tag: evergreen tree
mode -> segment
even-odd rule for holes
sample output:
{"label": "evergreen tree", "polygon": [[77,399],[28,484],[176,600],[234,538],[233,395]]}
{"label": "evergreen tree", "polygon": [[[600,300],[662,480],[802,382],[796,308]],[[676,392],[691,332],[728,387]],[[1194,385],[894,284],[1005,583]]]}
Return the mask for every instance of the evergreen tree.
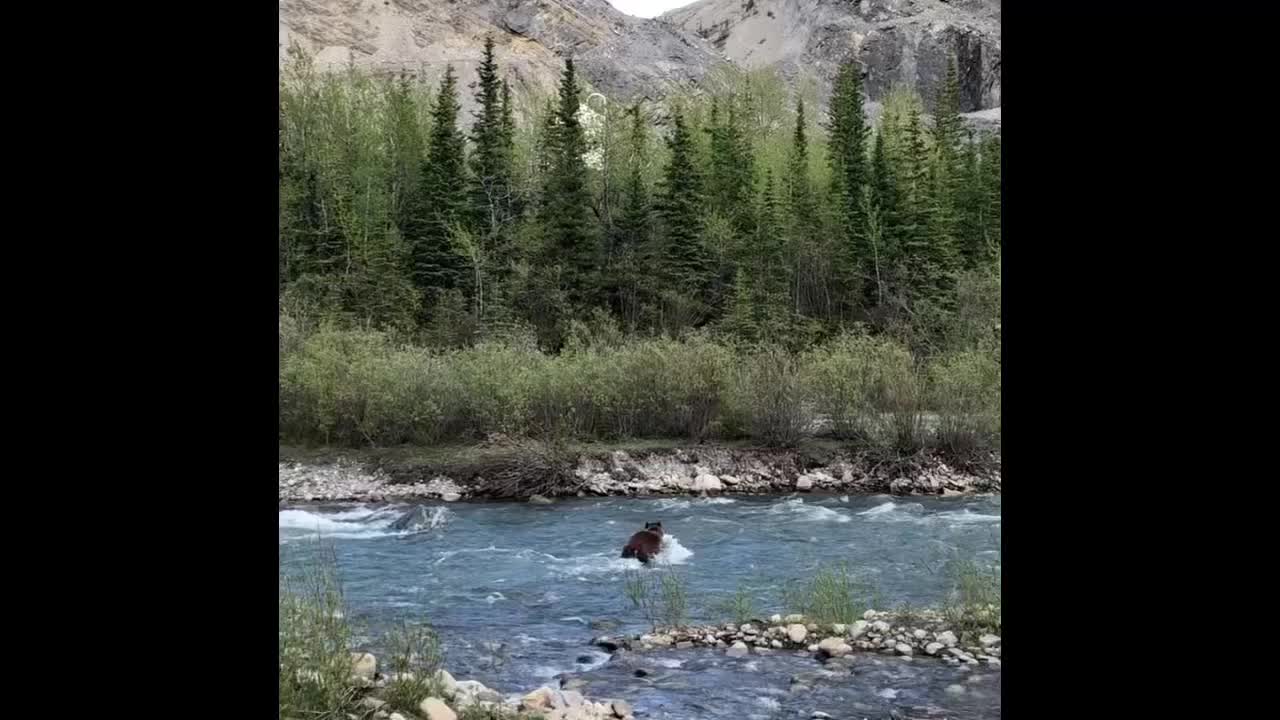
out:
{"label": "evergreen tree", "polygon": [[667,141],[670,153],[661,184],[658,214],[661,219],[663,232],[660,256],[658,260],[659,270],[668,289],[681,291],[698,296],[710,276],[711,263],[701,239],[703,219],[703,181],[694,156],[693,139],[685,123],[682,112],[674,112],[672,134]]}
{"label": "evergreen tree", "polygon": [[957,236],[965,267],[972,268],[986,256],[986,244],[982,224],[984,195],[976,142],[970,132],[968,136],[962,146],[960,163],[961,173],[958,190],[958,213]]}
{"label": "evergreen tree", "polygon": [[832,198],[838,207],[838,215],[843,221],[847,234],[840,256],[843,273],[848,279],[857,274],[866,255],[862,233],[865,226],[862,216],[861,200],[867,177],[867,129],[862,92],[861,70],[858,63],[851,59],[842,64],[835,80],[830,110],[831,120],[829,143],[829,160],[832,171]]}
{"label": "evergreen tree", "polygon": [[961,239],[963,180],[963,162],[961,146],[962,122],[959,111],[959,87],[955,60],[949,62],[943,85],[939,89],[935,106],[934,139],[931,172],[932,186],[932,205],[930,233],[932,237],[933,253],[941,272],[952,272],[958,267],[963,243]]}
{"label": "evergreen tree", "polygon": [[431,111],[432,125],[428,138],[426,159],[422,167],[422,184],[421,201],[413,211],[409,222],[414,284],[423,292],[433,296],[441,290],[456,287],[462,275],[460,258],[453,248],[450,236],[451,228],[461,217],[465,207],[465,186],[462,181],[464,170],[464,139],[456,124],[459,107],[456,95],[456,81],[452,65],[448,65]]}
{"label": "evergreen tree", "polygon": [[470,137],[474,147],[470,156],[469,201],[472,226],[492,243],[509,219],[511,191],[511,158],[508,149],[509,118],[504,114],[509,112],[509,97],[504,98],[503,85],[498,76],[498,67],[494,59],[494,42],[492,36],[486,36],[479,72],[479,81],[473,85],[478,110],[473,113],[475,118]]}
{"label": "evergreen tree", "polygon": [[1002,246],[1001,231],[1001,207],[1002,193],[1001,170],[1001,138],[995,134],[991,134],[982,141],[980,165],[982,201],[980,219],[981,230],[985,245],[998,253]]}
{"label": "evergreen tree", "polygon": [[797,103],[796,122],[788,160],[787,194],[790,212],[796,224],[802,227],[811,226],[816,218],[816,210],[810,178],[808,148],[804,102],[801,98]]}
{"label": "evergreen tree", "polygon": [[707,206],[710,211],[719,213],[727,219],[740,241],[749,236],[754,226],[751,209],[754,179],[754,163],[750,145],[740,119],[735,97],[730,96],[726,102],[727,110],[723,113],[719,112],[719,100],[713,99],[710,122],[707,132],[710,136],[710,166],[707,178]]}
{"label": "evergreen tree", "polygon": [[580,92],[572,59],[567,59],[559,88],[559,102],[556,108],[554,130],[551,136],[551,165],[544,194],[543,221],[549,249],[561,266],[562,276],[570,302],[576,306],[587,304],[593,299],[596,267],[599,259],[593,230],[587,214],[591,201],[587,178],[587,168],[583,156],[586,151],[586,140],[579,120]]}

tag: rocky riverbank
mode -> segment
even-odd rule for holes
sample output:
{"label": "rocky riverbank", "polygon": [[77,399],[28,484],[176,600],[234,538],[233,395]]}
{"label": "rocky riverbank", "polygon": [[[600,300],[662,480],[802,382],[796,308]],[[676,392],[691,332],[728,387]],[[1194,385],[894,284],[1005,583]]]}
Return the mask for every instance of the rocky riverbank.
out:
{"label": "rocky riverbank", "polygon": [[485,713],[484,718],[519,720],[536,717],[545,720],[635,720],[630,705],[622,700],[591,701],[575,691],[556,689],[545,685],[522,696],[518,694],[505,696],[473,680],[456,680],[445,670],[437,671],[435,678],[440,697],[433,696],[422,699],[413,714],[394,710],[382,697],[384,689],[396,679],[394,675],[388,676],[379,673],[376,656],[368,653],[352,653],[353,679],[364,694],[359,703],[373,720],[457,720],[460,714],[475,706]]}
{"label": "rocky riverbank", "polygon": [[[1001,638],[991,632],[953,630],[940,612],[929,610],[914,611],[909,618],[894,612],[868,610],[861,619],[851,624],[817,624],[800,615],[774,615],[768,621],[714,626],[666,628],[652,633],[624,638],[598,637],[592,643],[611,653],[623,649],[638,652],[663,648],[685,649],[698,647],[716,649],[731,657],[787,652],[809,653],[825,664],[849,664],[855,652],[874,652],[895,656],[937,658],[948,664],[987,665],[1000,668]],[[1000,612],[993,605],[985,608],[994,619]]]}
{"label": "rocky riverbank", "polygon": [[526,458],[518,452],[496,452],[463,462],[434,459],[390,458],[357,452],[320,456],[313,452],[295,455],[282,449],[279,467],[279,496],[281,503],[338,502],[385,502],[423,500],[506,499],[544,500],[559,496],[638,496],[702,494],[773,494],[795,492],[914,495],[956,495],[1001,492],[1000,456],[983,457],[958,466],[935,454],[919,453],[908,456],[884,456],[832,448],[779,450],[699,446],[643,452],[619,450],[575,453],[552,460],[545,453]]}

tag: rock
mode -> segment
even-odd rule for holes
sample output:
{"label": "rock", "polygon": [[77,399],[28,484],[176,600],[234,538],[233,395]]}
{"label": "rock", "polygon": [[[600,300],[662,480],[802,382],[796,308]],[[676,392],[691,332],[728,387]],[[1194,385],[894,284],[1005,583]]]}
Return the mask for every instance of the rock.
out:
{"label": "rock", "polygon": [[849,639],[856,639],[862,636],[866,632],[867,622],[864,620],[860,620],[853,623],[849,628]]}
{"label": "rock", "polygon": [[521,709],[531,711],[541,711],[550,710],[558,700],[559,693],[548,686],[543,686],[527,694],[521,699],[520,704]]}
{"label": "rock", "polygon": [[785,617],[785,622],[789,624],[799,623],[803,623],[804,619],[803,615],[799,614],[791,614]]}
{"label": "rock", "polygon": [[572,690],[564,691],[559,694],[560,701],[563,703],[563,707],[578,707],[584,705],[585,699],[582,694]]}
{"label": "rock", "polygon": [[726,655],[730,657],[739,658],[747,656],[750,651],[747,645],[741,641],[737,641],[726,651]]}
{"label": "rock", "polygon": [[456,492],[446,492],[441,495],[441,499],[446,502],[455,502],[461,499],[461,495]]}
{"label": "rock", "polygon": [[820,711],[813,711],[810,717],[814,720],[831,720],[832,716],[824,712]]}
{"label": "rock", "polygon": [[1001,642],[1001,638],[999,636],[992,634],[984,634],[979,639],[981,646],[985,648],[997,644]]}
{"label": "rock", "polygon": [[829,637],[818,643],[817,650],[820,657],[842,657],[852,652],[852,647],[846,643],[839,637]]}
{"label": "rock", "polygon": [[681,641],[676,643],[676,649],[685,649],[692,648],[694,644],[692,641]]}
{"label": "rock", "polygon": [[720,479],[714,475],[704,473],[696,476],[691,487],[693,491],[722,491],[723,487]]}
{"label": "rock", "polygon": [[782,623],[784,618],[779,614],[774,614],[769,617],[769,622],[776,625]]}
{"label": "rock", "polygon": [[601,648],[607,652],[611,653],[615,652],[619,649],[620,644],[617,640],[607,637],[600,637],[593,639],[592,644]]}
{"label": "rock", "polygon": [[863,613],[863,619],[867,621],[875,620],[876,615],[875,611],[871,609],[868,610]]}
{"label": "rock", "polygon": [[458,691],[458,684],[451,674],[442,669],[435,674],[435,678],[440,685],[446,696],[452,696]]}
{"label": "rock", "polygon": [[926,631],[921,629],[917,629],[913,631],[912,636],[917,639],[924,639],[927,635]]}
{"label": "rock", "polygon": [[537,494],[535,494],[529,497],[528,503],[533,504],[552,504],[552,500],[544,496]]}
{"label": "rock", "polygon": [[954,647],[958,641],[954,633],[950,630],[939,633],[935,636],[937,641],[942,643],[948,647]]}
{"label": "rock", "polygon": [[805,626],[797,623],[787,627],[787,635],[791,642],[796,643],[802,643],[808,635],[808,631]]}
{"label": "rock", "polygon": [[357,677],[369,680],[373,680],[376,674],[377,666],[376,657],[369,653],[352,653],[352,674]]}
{"label": "rock", "polygon": [[818,652],[819,648],[819,644],[814,643],[810,645],[806,648],[808,652],[813,653]]}
{"label": "rock", "polygon": [[625,718],[633,713],[632,707],[626,700],[614,700],[611,704],[611,709],[614,715],[620,718]]}
{"label": "rock", "polygon": [[426,720],[457,720],[457,714],[445,704],[443,700],[433,697],[428,697],[419,703],[419,711],[422,717]]}
{"label": "rock", "polygon": [[844,635],[847,630],[847,626],[844,624],[836,623],[831,626],[832,632],[838,635]]}
{"label": "rock", "polygon": [[372,710],[378,710],[386,705],[386,701],[371,696],[367,696],[361,699],[360,706]]}
{"label": "rock", "polygon": [[795,489],[801,491],[810,491],[813,486],[813,479],[808,475],[802,475],[797,480],[795,484]]}
{"label": "rock", "polygon": [[913,650],[911,646],[905,643],[897,643],[894,648],[899,654],[906,656],[910,656],[913,654]]}
{"label": "rock", "polygon": [[392,713],[389,718],[389,720],[407,720],[403,714],[397,713]]}
{"label": "rock", "polygon": [[723,475],[719,478],[725,485],[735,486],[739,484],[741,480],[737,477],[732,475]]}
{"label": "rock", "polygon": [[561,690],[575,690],[584,687],[589,683],[581,678],[576,677],[572,677],[561,681]]}
{"label": "rock", "polygon": [[881,634],[884,634],[889,632],[891,628],[890,624],[882,620],[874,621],[871,626],[875,631]]}
{"label": "rock", "polygon": [[928,643],[925,647],[925,652],[930,655],[935,655],[941,650],[945,647],[942,643],[934,642]]}

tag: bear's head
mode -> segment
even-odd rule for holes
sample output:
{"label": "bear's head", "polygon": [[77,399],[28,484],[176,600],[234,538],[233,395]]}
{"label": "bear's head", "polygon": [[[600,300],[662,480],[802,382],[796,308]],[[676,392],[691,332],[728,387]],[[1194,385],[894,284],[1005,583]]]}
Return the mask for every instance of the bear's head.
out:
{"label": "bear's head", "polygon": [[663,535],[664,533],[661,522],[645,522],[645,530],[652,532],[658,535]]}

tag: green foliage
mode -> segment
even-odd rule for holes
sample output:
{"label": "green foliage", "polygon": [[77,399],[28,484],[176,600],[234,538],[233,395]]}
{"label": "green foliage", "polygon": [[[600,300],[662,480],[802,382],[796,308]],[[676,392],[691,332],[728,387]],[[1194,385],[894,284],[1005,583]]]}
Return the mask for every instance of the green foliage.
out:
{"label": "green foliage", "polygon": [[312,717],[339,720],[356,704],[357,690],[352,680],[351,642],[354,632],[346,618],[346,607],[338,574],[336,557],[332,546],[318,542],[304,546],[303,552],[313,553],[314,557],[308,558],[299,573],[281,575],[279,595],[279,708],[281,717]]}
{"label": "green foliage", "polygon": [[941,359],[931,366],[932,405],[938,412],[937,440],[942,447],[955,453],[963,453],[985,448],[998,447],[1000,432],[1000,367],[990,354],[974,350],[966,350]]}
{"label": "green foliage", "polygon": [[429,697],[443,697],[444,691],[436,675],[441,668],[442,658],[438,636],[429,624],[411,624],[403,621],[398,627],[387,633],[385,640],[387,650],[386,667],[395,675],[388,682],[383,692],[383,697],[392,709],[411,713],[416,712],[421,701]]}
{"label": "green foliage", "polygon": [[[410,377],[431,362],[453,370],[477,345],[519,345],[569,355],[554,373],[520,388],[521,400],[500,422],[521,432],[605,436],[674,432],[699,438],[713,432],[776,436],[735,419],[728,348],[699,341],[675,351],[656,338],[713,332],[739,342],[775,344],[791,352],[814,352],[858,322],[874,337],[899,342],[922,364],[971,349],[999,360],[1000,138],[971,136],[961,126],[956,74],[949,70],[929,123],[918,96],[899,88],[888,94],[878,127],[867,126],[858,64],[841,67],[825,126],[815,123],[816,86],[803,80],[794,94],[774,71],[721,68],[708,75],[701,95],[675,98],[667,108],[615,110],[593,98],[605,125],[590,137],[580,122],[581,92],[573,63],[568,61],[555,97],[516,96],[486,42],[472,86],[478,109],[466,124],[458,121],[457,80],[449,68],[431,86],[403,77],[382,81],[362,71],[319,73],[301,49],[293,46],[280,83],[280,304],[291,325],[282,329],[282,379],[282,433],[345,444],[428,442],[496,430],[490,414],[458,411],[434,389],[446,381]],[[875,405],[894,422],[841,430],[882,444],[887,433],[909,448],[934,442],[918,420],[939,399],[924,393],[922,378],[898,371],[882,381]],[[319,328],[383,332],[385,348],[341,359],[304,346]],[[611,329],[610,349],[577,346],[587,326]],[[640,362],[654,362],[681,380],[653,376]],[[345,391],[322,385],[358,379],[369,386]],[[407,337],[422,345],[418,358],[396,344]],[[573,418],[548,426],[555,409],[573,410]],[[675,365],[686,354],[707,361],[689,368]],[[588,149],[602,163],[585,163]]]}
{"label": "green foliage", "polygon": [[810,578],[789,585],[785,600],[788,608],[805,616],[808,621],[823,624],[841,623],[850,624],[860,619],[867,609],[873,608],[878,598],[878,592],[873,584],[856,576],[845,563],[819,567]]}
{"label": "green foliage", "polygon": [[659,626],[673,627],[682,625],[688,620],[689,602],[687,579],[677,568],[666,564],[625,571],[623,575],[623,593],[634,609],[638,609],[656,631]]}

